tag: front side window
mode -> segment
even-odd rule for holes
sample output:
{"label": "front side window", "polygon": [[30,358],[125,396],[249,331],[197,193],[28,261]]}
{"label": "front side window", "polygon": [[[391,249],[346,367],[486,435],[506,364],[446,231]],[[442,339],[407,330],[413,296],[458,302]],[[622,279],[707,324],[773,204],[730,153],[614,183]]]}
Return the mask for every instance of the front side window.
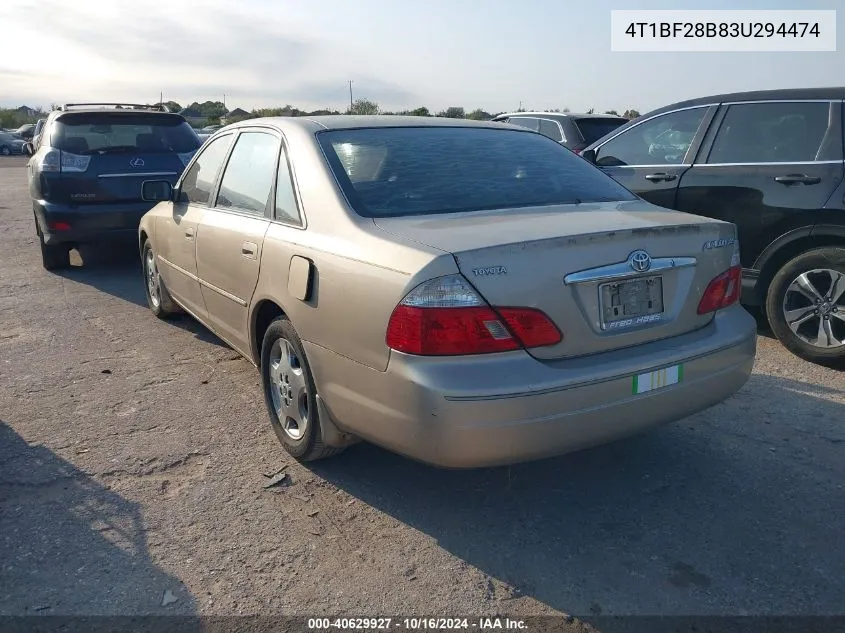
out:
{"label": "front side window", "polygon": [[563,140],[563,138],[558,123],[552,120],[540,119],[539,122],[539,132],[545,136],[559,142]]}
{"label": "front side window", "polygon": [[754,103],[729,105],[707,160],[708,163],[747,163],[800,162],[841,159],[841,136],[838,125],[831,125],[831,104],[827,102],[779,102],[775,103]]}
{"label": "front side window", "polygon": [[681,164],[695,136],[707,110],[706,106],[661,115],[626,130],[598,148],[596,154],[596,164],[600,166],[674,165]]}
{"label": "front side window", "polygon": [[614,180],[561,145],[543,136],[505,128],[483,128],[426,126],[353,129],[320,132],[317,136],[332,169],[354,210],[363,217],[392,217],[427,214],[437,214],[589,202],[634,200],[635,196]]}
{"label": "front side window", "polygon": [[275,171],[277,158],[279,154],[279,140],[273,135],[261,132],[243,132],[238,138],[225,169],[216,203],[217,207],[238,209],[261,215],[265,213],[276,175]]}
{"label": "front side window", "polygon": [[232,134],[227,134],[213,140],[204,146],[191,167],[185,174],[181,186],[181,191],[183,200],[192,204],[207,205],[210,199],[216,177],[225,158],[232,140]]}

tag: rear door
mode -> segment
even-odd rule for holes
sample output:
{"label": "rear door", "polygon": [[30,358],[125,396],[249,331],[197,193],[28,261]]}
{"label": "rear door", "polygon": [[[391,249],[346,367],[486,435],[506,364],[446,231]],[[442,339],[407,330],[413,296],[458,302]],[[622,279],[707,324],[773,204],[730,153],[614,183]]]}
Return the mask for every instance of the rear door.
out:
{"label": "rear door", "polygon": [[627,188],[648,201],[667,208],[675,208],[677,187],[683,174],[688,168],[701,139],[701,135],[711,121],[716,110],[715,106],[700,106],[661,114],[645,120],[626,129],[596,148],[595,164]]}
{"label": "rear door", "polygon": [[226,134],[216,138],[203,147],[196,159],[186,172],[179,185],[178,202],[174,203],[170,216],[157,216],[155,239],[160,262],[159,269],[171,294],[186,308],[198,318],[206,320],[207,314],[197,274],[196,253],[196,241],[199,224],[206,213],[221,169],[230,148],[234,135]]}
{"label": "rear door", "polygon": [[197,247],[197,269],[210,326],[223,338],[241,351],[248,351],[250,347],[248,336],[248,306],[258,281],[261,252],[272,212],[273,193],[281,143],[277,133],[268,129],[253,129],[249,128],[239,134],[223,172],[214,205],[204,213],[198,230]]}
{"label": "rear door", "polygon": [[707,136],[698,160],[681,178],[676,207],[680,209],[735,223],[738,227],[744,268],[751,268],[760,252],[775,239],[792,229],[813,224],[811,212],[822,209],[843,179],[842,111],[840,101],[782,101],[778,102],[736,103],[723,105],[711,132]]}
{"label": "rear door", "polygon": [[61,178],[54,184],[51,200],[84,205],[135,203],[142,203],[141,188],[143,181],[153,179],[168,180],[174,185],[186,165],[200,145],[199,139],[184,119],[177,115],[158,112],[71,112],[58,116],[53,125],[51,135],[53,148],[61,151]]}

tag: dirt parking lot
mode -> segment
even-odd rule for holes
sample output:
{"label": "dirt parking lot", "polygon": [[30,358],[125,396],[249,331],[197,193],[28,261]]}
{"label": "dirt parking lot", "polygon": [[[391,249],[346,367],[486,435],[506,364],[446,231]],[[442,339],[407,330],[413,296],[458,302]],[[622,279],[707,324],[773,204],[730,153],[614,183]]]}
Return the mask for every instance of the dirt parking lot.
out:
{"label": "dirt parking lot", "polygon": [[[515,467],[472,471],[438,471],[362,443],[339,457],[305,467],[286,458],[265,417],[257,370],[188,317],[169,324],[155,319],[146,307],[138,260],[131,250],[83,252],[87,266],[52,275],[41,268],[22,158],[6,158],[0,170],[0,614],[145,614],[149,613],[359,615],[573,614],[580,616],[635,614],[836,614],[845,606],[845,374],[803,363],[761,332],[756,370],[745,388],[726,403],[650,434],[570,456]],[[286,465],[287,485],[265,490],[266,476]]]}

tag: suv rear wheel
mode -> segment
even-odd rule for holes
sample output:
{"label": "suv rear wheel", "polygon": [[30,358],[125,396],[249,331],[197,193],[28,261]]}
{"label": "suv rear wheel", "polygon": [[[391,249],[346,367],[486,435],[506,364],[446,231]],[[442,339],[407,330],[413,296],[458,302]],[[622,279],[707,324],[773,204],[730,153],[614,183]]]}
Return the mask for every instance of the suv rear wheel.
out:
{"label": "suv rear wheel", "polygon": [[39,238],[43,267],[50,271],[64,269],[70,267],[70,247],[66,244],[53,244],[51,245],[45,244],[43,236],[39,233]]}
{"label": "suv rear wheel", "polygon": [[804,252],[786,263],[775,275],[768,289],[766,301],[766,312],[773,331],[779,340],[792,352],[805,359],[818,364],[831,365],[845,362],[845,247],[824,247]]}

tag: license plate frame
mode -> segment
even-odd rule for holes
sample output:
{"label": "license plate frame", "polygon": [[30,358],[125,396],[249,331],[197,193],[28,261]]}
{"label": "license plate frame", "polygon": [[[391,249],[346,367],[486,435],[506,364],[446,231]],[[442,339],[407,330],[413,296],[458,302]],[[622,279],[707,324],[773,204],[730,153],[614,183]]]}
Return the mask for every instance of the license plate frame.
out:
{"label": "license plate frame", "polygon": [[652,275],[652,276],[621,280],[603,283],[598,287],[599,312],[601,328],[606,331],[625,329],[654,323],[661,321],[665,312],[663,275]]}

